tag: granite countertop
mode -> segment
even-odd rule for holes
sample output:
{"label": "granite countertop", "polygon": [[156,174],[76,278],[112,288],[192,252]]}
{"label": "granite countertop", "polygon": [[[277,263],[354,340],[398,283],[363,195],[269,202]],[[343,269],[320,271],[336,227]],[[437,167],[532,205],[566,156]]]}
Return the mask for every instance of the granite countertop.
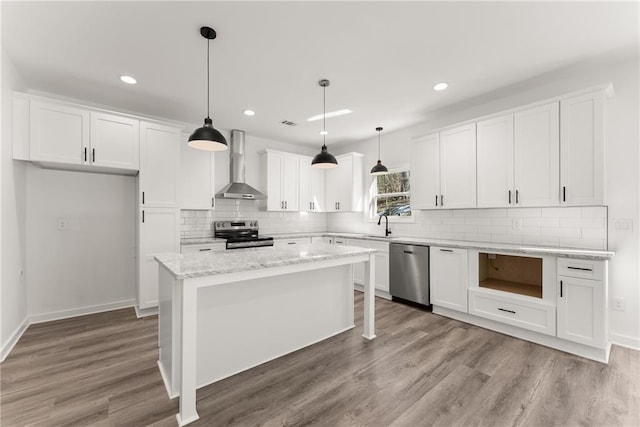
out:
{"label": "granite countertop", "polygon": [[230,250],[230,251],[210,253],[172,254],[160,254],[155,256],[156,260],[167,269],[178,279],[182,279],[216,275],[259,269],[329,260],[372,253],[377,251],[372,249],[318,243],[314,244],[279,247],[272,247]]}
{"label": "granite countertop", "polygon": [[[268,234],[276,239],[315,237],[327,236],[378,241],[393,243],[400,243],[430,246],[441,246],[453,248],[485,250],[486,251],[501,251],[542,255],[547,255],[579,259],[604,260],[611,259],[615,253],[611,251],[537,246],[483,242],[448,240],[414,237],[388,237],[354,233],[334,232],[300,232],[298,233],[288,233]],[[191,244],[222,243],[225,239],[209,238],[199,239],[182,239],[181,245]]]}
{"label": "granite countertop", "polygon": [[182,238],[180,243],[182,244],[180,245],[189,245],[210,244],[214,244],[219,243],[223,244],[226,243],[226,239],[217,238],[211,237],[203,237],[199,238]]}

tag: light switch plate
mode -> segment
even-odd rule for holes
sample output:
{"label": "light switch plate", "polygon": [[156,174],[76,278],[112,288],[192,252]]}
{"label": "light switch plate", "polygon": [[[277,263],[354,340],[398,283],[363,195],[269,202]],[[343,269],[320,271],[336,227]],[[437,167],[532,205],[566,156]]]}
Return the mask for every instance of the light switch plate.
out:
{"label": "light switch plate", "polygon": [[517,231],[522,230],[522,218],[513,218],[512,221],[512,229]]}
{"label": "light switch plate", "polygon": [[57,229],[60,230],[66,230],[68,225],[67,222],[67,220],[62,218],[58,218],[57,221]]}

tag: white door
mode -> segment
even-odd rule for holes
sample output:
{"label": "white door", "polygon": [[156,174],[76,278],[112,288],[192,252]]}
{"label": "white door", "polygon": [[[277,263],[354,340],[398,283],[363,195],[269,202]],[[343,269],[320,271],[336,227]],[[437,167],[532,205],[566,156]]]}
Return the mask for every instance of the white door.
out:
{"label": "white door", "polygon": [[447,308],[463,312],[468,312],[467,301],[467,269],[467,251],[463,249],[459,249],[445,248],[432,246],[430,249],[430,301],[433,305]]}
{"label": "white door", "polygon": [[477,123],[477,187],[478,207],[511,207],[515,201],[514,186],[514,155],[513,114],[506,115]]}
{"label": "white door", "polygon": [[344,211],[346,212],[355,210],[353,200],[354,191],[353,160],[353,156],[341,156],[338,161],[338,166],[336,169],[338,172],[338,180],[337,184],[338,190],[337,207],[340,212]]}
{"label": "white door", "polygon": [[134,119],[103,113],[91,112],[91,127],[90,160],[92,165],[99,166],[131,170],[139,170],[139,121]]}
{"label": "white door", "polygon": [[166,253],[180,253],[180,237],[180,210],[176,208],[150,208],[141,210],[139,229],[138,278],[138,291],[137,300],[139,308],[144,309],[156,306],[158,302],[158,264],[153,257],[157,254]]}
{"label": "white door", "polygon": [[515,150],[515,174],[516,206],[557,206],[559,202],[559,106],[558,102],[548,104],[527,110],[516,112],[514,116]]}
{"label": "white door", "polygon": [[325,170],[321,169],[311,168],[309,165],[310,175],[309,174],[310,182],[310,191],[312,207],[312,211],[317,212],[325,212]]}
{"label": "white door", "polygon": [[435,133],[416,140],[411,143],[411,167],[410,171],[411,209],[434,209],[439,207],[440,185],[440,144],[439,134]]}
{"label": "white door", "polygon": [[560,173],[561,185],[561,204],[569,206],[592,205],[604,205],[604,164],[605,163],[603,113],[604,95],[601,91],[560,101],[560,125],[561,169]]}
{"label": "white door", "polygon": [[186,141],[180,141],[180,131],[175,128],[152,123],[142,122],[140,126],[140,139],[141,149],[139,182],[140,182],[141,199],[143,207],[178,207],[177,197],[178,191],[178,170],[180,166],[180,143],[186,144]]}
{"label": "white door", "polygon": [[557,307],[557,337],[591,346],[602,347],[605,341],[604,286],[602,281],[559,276]]}
{"label": "white door", "polygon": [[80,165],[90,161],[88,152],[89,140],[89,128],[90,124],[89,111],[62,105],[50,104],[37,101],[30,101],[30,160]]}
{"label": "white door", "polygon": [[267,209],[270,211],[284,211],[284,197],[282,193],[282,183],[283,155],[279,153],[267,152],[266,156],[267,160]]}
{"label": "white door", "polygon": [[[215,158],[213,153],[192,148],[186,144],[180,144],[181,156],[180,154],[179,191],[179,208],[184,209],[200,210],[211,209],[215,208],[214,190],[215,192],[214,177],[215,175],[214,170]],[[181,139],[185,142],[189,136],[183,134]]]}
{"label": "white door", "polygon": [[289,211],[298,211],[299,187],[299,158],[295,155],[284,155],[283,160],[281,174],[282,196],[284,203],[284,210]]}
{"label": "white door", "polygon": [[440,206],[446,209],[457,208],[476,208],[476,142],[475,123],[473,123],[445,131],[440,133],[440,165],[441,179],[440,183],[441,193]]}
{"label": "white door", "polygon": [[325,212],[334,212],[338,211],[338,206],[340,186],[340,170],[341,164],[337,168],[327,169],[325,173],[326,180],[325,195]]}

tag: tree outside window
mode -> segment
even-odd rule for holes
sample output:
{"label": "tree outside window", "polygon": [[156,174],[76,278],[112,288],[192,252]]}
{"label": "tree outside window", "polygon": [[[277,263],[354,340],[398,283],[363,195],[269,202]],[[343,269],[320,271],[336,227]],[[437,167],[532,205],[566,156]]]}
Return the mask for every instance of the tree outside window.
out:
{"label": "tree outside window", "polygon": [[386,214],[390,216],[406,217],[411,216],[410,201],[410,178],[409,170],[400,170],[402,171],[392,172],[388,174],[376,176],[374,184],[373,207],[374,216]]}

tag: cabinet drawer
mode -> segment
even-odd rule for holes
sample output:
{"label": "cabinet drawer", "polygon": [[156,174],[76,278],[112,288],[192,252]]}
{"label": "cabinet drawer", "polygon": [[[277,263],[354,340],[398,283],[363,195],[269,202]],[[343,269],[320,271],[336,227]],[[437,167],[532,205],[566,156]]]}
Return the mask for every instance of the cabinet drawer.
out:
{"label": "cabinet drawer", "polygon": [[207,244],[185,245],[181,245],[181,253],[185,254],[186,253],[198,253],[198,252],[202,253],[222,251],[226,250],[226,243],[217,243],[215,244]]}
{"label": "cabinet drawer", "polygon": [[563,258],[558,258],[558,270],[557,275],[562,276],[580,278],[595,280],[602,280],[604,276],[604,261]]}
{"label": "cabinet drawer", "polygon": [[470,289],[469,292],[470,301],[469,308],[469,313],[478,316],[519,327],[554,336],[556,335],[555,313],[555,307],[543,304],[532,302],[527,302],[486,293]]}

